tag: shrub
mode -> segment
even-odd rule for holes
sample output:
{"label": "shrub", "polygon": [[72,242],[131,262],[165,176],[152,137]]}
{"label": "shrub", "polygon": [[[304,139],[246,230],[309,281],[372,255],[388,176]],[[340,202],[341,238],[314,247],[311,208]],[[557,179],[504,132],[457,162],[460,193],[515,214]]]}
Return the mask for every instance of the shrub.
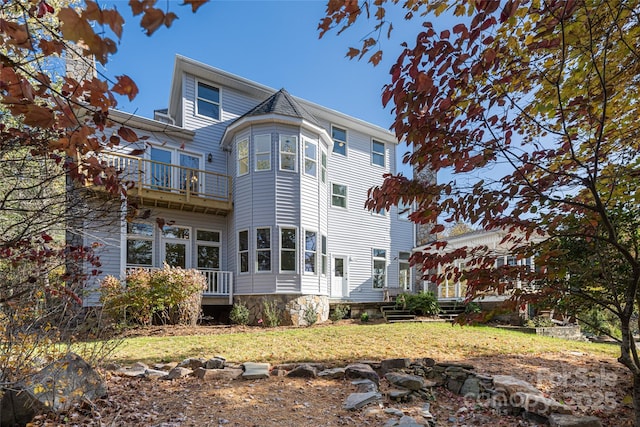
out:
{"label": "shrub", "polygon": [[249,314],[250,316],[249,310],[246,305],[242,302],[234,303],[229,316],[230,321],[235,324],[242,325],[247,325],[249,322]]}
{"label": "shrub", "polygon": [[435,295],[431,292],[421,292],[417,294],[403,293],[396,298],[396,307],[402,308],[404,310],[408,310],[415,314],[430,316],[428,315],[436,315],[441,311]]}
{"label": "shrub", "polygon": [[465,308],[465,313],[468,314],[477,314],[482,312],[481,308],[478,302],[470,302]]}
{"label": "shrub", "polygon": [[280,325],[281,319],[281,315],[280,310],[278,307],[277,301],[273,300],[264,299],[263,304],[263,314],[264,312],[265,325],[269,327],[276,327]]}
{"label": "shrub", "polygon": [[316,309],[311,306],[307,306],[304,311],[303,318],[304,321],[307,326],[310,326],[316,323],[318,319],[318,314],[316,310]]}
{"label": "shrub", "polygon": [[555,326],[555,325],[551,318],[543,316],[535,316],[535,317],[526,321],[526,325],[524,326],[531,327],[551,327]]}
{"label": "shrub", "polygon": [[367,312],[363,312],[360,317],[361,322],[365,323],[369,321],[369,314]]}
{"label": "shrub", "polygon": [[330,319],[335,322],[345,318],[348,314],[350,310],[350,306],[348,305],[339,304],[334,307],[333,313],[332,311],[330,318]]}

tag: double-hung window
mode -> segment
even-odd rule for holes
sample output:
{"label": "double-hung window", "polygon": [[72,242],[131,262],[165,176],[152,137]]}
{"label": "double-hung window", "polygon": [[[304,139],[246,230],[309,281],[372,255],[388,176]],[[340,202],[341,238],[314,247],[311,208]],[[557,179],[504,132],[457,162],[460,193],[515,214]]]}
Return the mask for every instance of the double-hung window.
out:
{"label": "double-hung window", "polygon": [[280,135],[280,170],[287,171],[296,171],[297,155],[297,136],[290,136]]}
{"label": "double-hung window", "polygon": [[215,119],[216,120],[220,120],[220,91],[218,88],[199,82],[198,81],[197,90],[197,114]]}
{"label": "double-hung window", "polygon": [[258,135],[254,136],[255,170],[258,171],[266,171],[271,170],[271,137],[270,133],[265,135]]}
{"label": "double-hung window", "polygon": [[154,231],[154,226],[151,224],[132,222],[134,223],[127,223],[127,249],[126,258],[128,266],[145,266],[149,267],[153,266],[153,253]]}
{"label": "double-hung window", "polygon": [[372,251],[372,264],[373,270],[372,274],[373,284],[373,288],[377,289],[381,289],[386,286],[387,270],[386,253],[386,249],[375,249],[375,247]]}
{"label": "double-hung window", "polygon": [[326,276],[327,272],[327,239],[326,235],[322,235],[321,238],[321,274]]}
{"label": "double-hung window", "polygon": [[248,230],[243,230],[238,232],[238,269],[240,273],[249,273],[249,239]]}
{"label": "double-hung window", "polygon": [[347,134],[346,130],[338,127],[332,126],[331,131],[332,131],[333,147],[333,153],[341,155],[346,156],[347,144]]}
{"label": "double-hung window", "polygon": [[294,273],[297,271],[296,265],[297,251],[297,228],[284,228],[281,228],[280,235],[280,271]]}
{"label": "double-hung window", "polygon": [[409,258],[410,260],[410,252],[399,252],[398,260],[399,264],[399,285],[400,289],[407,291],[411,291],[411,274]]}
{"label": "double-hung window", "polygon": [[372,163],[376,165],[384,167],[385,165],[385,144],[376,140],[372,140],[372,149],[371,153],[372,157]]}
{"label": "double-hung window", "polygon": [[220,266],[220,247],[221,245],[220,232],[200,229],[196,229],[196,236],[197,260],[197,268],[202,269],[219,270]]}
{"label": "double-hung window", "polygon": [[321,154],[321,179],[322,183],[326,183],[327,177],[327,155],[325,151],[323,150]]}
{"label": "double-hung window", "polygon": [[249,171],[249,143],[248,139],[241,139],[237,144],[236,161],[237,159],[237,175],[240,176],[247,174]]}
{"label": "double-hung window", "polygon": [[316,144],[306,139],[304,142],[305,151],[304,149],[305,161],[305,174],[311,176],[316,177],[317,173],[317,148]]}
{"label": "double-hung window", "polygon": [[332,184],[332,206],[340,207],[345,208],[347,207],[347,189],[346,185]]}
{"label": "double-hung window", "polygon": [[317,233],[314,231],[305,231],[305,273],[309,273],[316,274],[317,265],[316,261],[317,245]]}
{"label": "double-hung window", "polygon": [[271,272],[271,229],[267,227],[265,228],[256,228],[256,272]]}

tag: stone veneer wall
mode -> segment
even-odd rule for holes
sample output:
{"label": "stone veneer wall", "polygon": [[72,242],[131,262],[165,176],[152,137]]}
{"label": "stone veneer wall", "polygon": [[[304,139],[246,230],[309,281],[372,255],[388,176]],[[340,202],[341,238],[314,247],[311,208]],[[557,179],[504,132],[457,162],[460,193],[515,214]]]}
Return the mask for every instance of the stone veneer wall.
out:
{"label": "stone veneer wall", "polygon": [[258,324],[258,320],[265,318],[263,309],[265,301],[276,301],[278,309],[281,314],[281,325],[307,326],[304,316],[305,311],[309,307],[313,308],[317,313],[319,322],[328,320],[329,314],[329,300],[328,296],[312,295],[286,294],[270,294],[268,295],[244,295],[236,296],[235,302],[240,302],[246,305],[250,312],[249,321],[250,324]]}

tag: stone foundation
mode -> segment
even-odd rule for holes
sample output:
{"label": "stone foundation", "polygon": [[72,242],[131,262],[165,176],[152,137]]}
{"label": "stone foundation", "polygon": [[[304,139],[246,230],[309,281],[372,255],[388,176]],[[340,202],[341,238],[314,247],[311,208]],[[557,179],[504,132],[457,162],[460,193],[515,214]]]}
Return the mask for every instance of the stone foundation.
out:
{"label": "stone foundation", "polygon": [[308,326],[304,318],[305,312],[310,306],[317,314],[317,322],[327,321],[329,314],[329,299],[327,296],[290,294],[270,294],[268,295],[241,295],[235,297],[235,303],[241,302],[246,305],[249,310],[249,323],[253,325],[258,325],[261,318],[265,322],[264,305],[266,301],[276,301],[282,326]]}

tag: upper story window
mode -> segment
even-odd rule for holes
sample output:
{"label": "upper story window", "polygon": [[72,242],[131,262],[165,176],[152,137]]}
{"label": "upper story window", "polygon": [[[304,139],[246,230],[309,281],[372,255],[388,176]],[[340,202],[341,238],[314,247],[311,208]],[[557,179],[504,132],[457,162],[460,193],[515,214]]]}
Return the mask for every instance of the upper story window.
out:
{"label": "upper story window", "polygon": [[296,171],[297,155],[297,136],[290,136],[280,135],[280,170],[289,171]]}
{"label": "upper story window", "polygon": [[386,285],[387,270],[386,259],[386,249],[373,249],[372,252],[373,272],[372,276],[373,284],[373,288],[380,289],[384,288]]}
{"label": "upper story window", "polygon": [[268,228],[256,228],[256,272],[271,272],[271,229],[267,227]]}
{"label": "upper story window", "polygon": [[237,145],[237,150],[236,154],[237,160],[237,175],[240,176],[247,174],[249,171],[249,143],[248,139],[244,139],[239,141]]}
{"label": "upper story window", "polygon": [[326,183],[327,175],[327,155],[325,151],[323,150],[321,154],[321,179],[322,183]]}
{"label": "upper story window", "polygon": [[204,84],[205,83],[198,82],[197,89],[197,109],[196,114],[212,118],[216,120],[220,120],[220,91],[218,88]]}
{"label": "upper story window", "polygon": [[411,212],[411,205],[412,204],[401,201],[398,205],[398,218],[402,220],[409,220],[409,216]]}
{"label": "upper story window", "polygon": [[334,143],[333,146],[333,153],[339,154],[345,156],[346,156],[347,134],[346,130],[338,127],[332,126],[331,130],[332,134],[332,138]]}
{"label": "upper story window", "polygon": [[316,177],[317,173],[317,148],[316,144],[308,140],[304,142],[305,149],[304,153],[305,157],[305,174],[311,176]]}
{"label": "upper story window", "polygon": [[255,171],[266,171],[271,170],[271,137],[270,133],[265,135],[258,135],[254,136],[254,145],[255,167]]}
{"label": "upper story window", "polygon": [[346,185],[332,184],[332,206],[335,206],[345,208],[347,207],[347,189]]}
{"label": "upper story window", "polygon": [[371,151],[372,159],[372,163],[376,165],[384,167],[385,165],[385,144],[376,140],[372,140],[372,153]]}
{"label": "upper story window", "polygon": [[127,265],[144,266],[153,266],[153,254],[154,232],[154,227],[152,224],[140,223],[127,223],[127,244],[126,259]]}

